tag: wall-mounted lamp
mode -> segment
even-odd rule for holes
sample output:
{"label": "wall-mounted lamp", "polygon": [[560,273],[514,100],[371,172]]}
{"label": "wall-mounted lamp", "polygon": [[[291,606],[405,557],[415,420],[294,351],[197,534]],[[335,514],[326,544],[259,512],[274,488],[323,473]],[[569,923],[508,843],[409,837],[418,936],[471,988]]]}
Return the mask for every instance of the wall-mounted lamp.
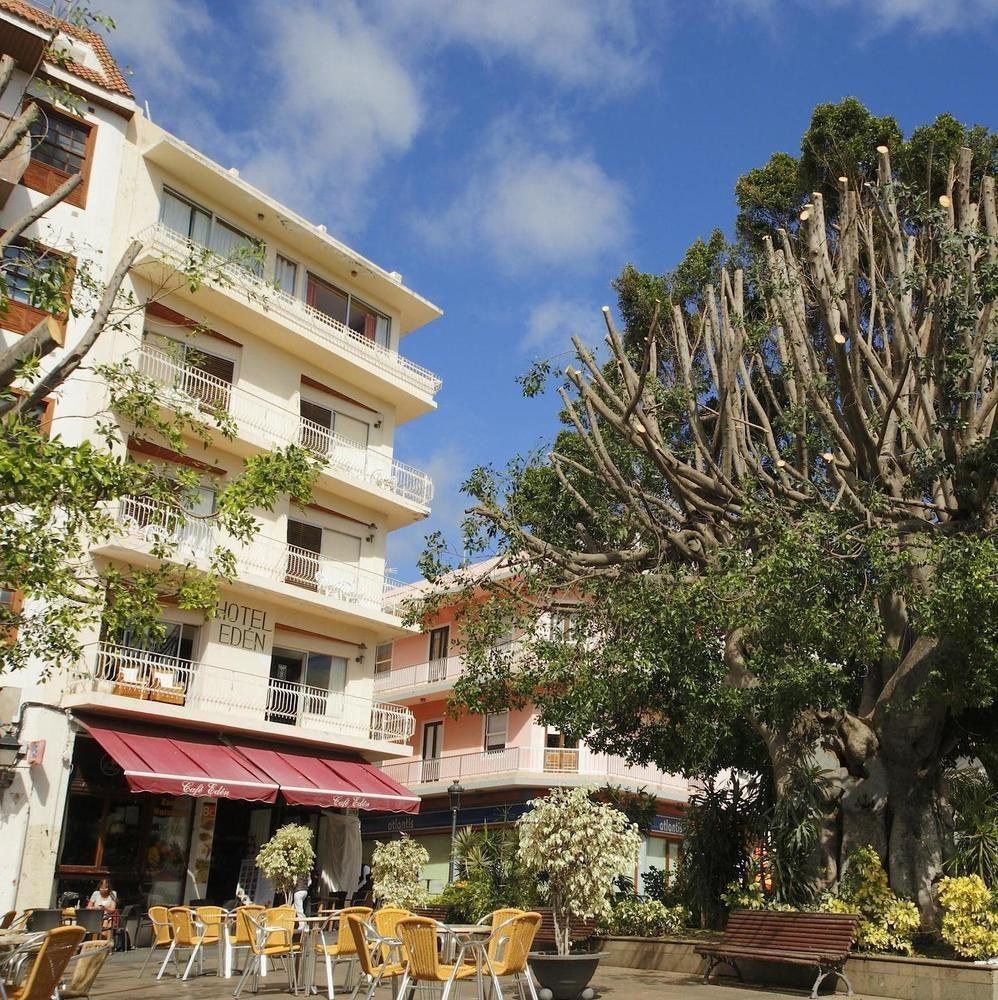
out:
{"label": "wall-mounted lamp", "polygon": [[355,658],[355,663],[361,663],[364,661],[367,648],[366,643],[360,643],[357,648],[358,648],[358,654]]}
{"label": "wall-mounted lamp", "polygon": [[0,789],[5,789],[12,784],[14,777],[14,769],[22,755],[19,737],[15,735],[1,735],[0,740]]}
{"label": "wall-mounted lamp", "polygon": [[381,429],[383,421],[383,417],[379,416],[373,425],[375,429]]}
{"label": "wall-mounted lamp", "polygon": [[374,541],[376,530],[377,532],[377,526],[374,522],[368,525],[369,532],[366,538],[366,542],[370,543]]}

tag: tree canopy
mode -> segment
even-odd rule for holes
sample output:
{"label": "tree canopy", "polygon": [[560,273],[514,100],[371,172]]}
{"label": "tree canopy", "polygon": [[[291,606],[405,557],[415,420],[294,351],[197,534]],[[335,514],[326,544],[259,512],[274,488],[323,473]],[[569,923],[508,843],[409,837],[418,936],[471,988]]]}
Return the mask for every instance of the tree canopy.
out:
{"label": "tree canopy", "polygon": [[[505,572],[457,574],[470,670],[458,685],[458,698],[478,710],[535,701],[545,720],[605,751],[692,775],[713,775],[728,767],[767,774],[777,799],[794,794],[794,774],[820,774],[823,808],[811,864],[814,889],[835,881],[841,861],[857,845],[872,844],[887,861],[894,890],[917,900],[926,919],[933,913],[932,883],[953,848],[942,768],[955,754],[987,754],[998,738],[992,715],[998,683],[998,320],[998,210],[994,199],[995,135],[944,116],[905,138],[893,118],[876,118],[854,99],[816,108],[798,158],[782,152],[738,180],[736,239],[729,244],[719,231],[693,245],[677,268],[660,277],[625,268],[616,282],[623,330],[605,310],[608,361],[575,338],[576,361],[560,379],[561,428],[548,454],[517,457],[504,469],[478,468],[465,486],[474,502],[466,528],[468,547],[500,553]],[[436,541],[424,560],[431,579],[443,569]],[[512,628],[523,636],[513,647],[500,641]]]}

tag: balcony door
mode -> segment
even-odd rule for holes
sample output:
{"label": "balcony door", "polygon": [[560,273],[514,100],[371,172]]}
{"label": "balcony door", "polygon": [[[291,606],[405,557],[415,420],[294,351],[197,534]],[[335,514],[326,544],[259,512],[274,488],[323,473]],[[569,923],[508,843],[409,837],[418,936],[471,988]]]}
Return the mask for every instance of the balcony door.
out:
{"label": "balcony door", "polygon": [[449,626],[442,626],[431,631],[429,641],[428,682],[433,682],[445,679],[447,670],[447,661],[449,645]]}
{"label": "balcony door", "polygon": [[423,727],[421,781],[425,782],[440,780],[440,758],[442,754],[443,722],[443,720],[425,723]]}
{"label": "balcony door", "polygon": [[563,773],[577,773],[579,768],[579,744],[578,739],[567,737],[559,729],[548,727],[545,733],[544,771],[548,772]]}
{"label": "balcony door", "polygon": [[345,326],[347,322],[350,296],[309,272],[307,277],[306,294],[306,300],[307,304],[335,321]]}
{"label": "balcony door", "polygon": [[311,717],[341,717],[347,670],[347,658],[328,654],[275,647],[272,653],[266,715],[267,721],[296,725]]}
{"label": "balcony door", "polygon": [[322,527],[290,519],[287,523],[287,543],[289,548],[287,561],[286,582],[313,590],[318,589],[318,579],[323,537]]}

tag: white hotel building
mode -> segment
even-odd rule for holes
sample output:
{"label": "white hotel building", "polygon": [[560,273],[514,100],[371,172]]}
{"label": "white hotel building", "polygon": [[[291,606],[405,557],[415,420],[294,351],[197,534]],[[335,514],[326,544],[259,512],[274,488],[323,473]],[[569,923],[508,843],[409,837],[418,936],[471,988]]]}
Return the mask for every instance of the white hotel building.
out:
{"label": "white hotel building", "polygon": [[[434,409],[439,379],[405,357],[404,338],[440,315],[440,310],[388,272],[146,119],[99,38],[74,31],[62,39],[75,61],[66,69],[45,65],[43,75],[61,78],[82,97],[79,115],[47,107],[48,130],[18,162],[1,165],[16,174],[0,212],[2,228],[73,171],[85,176],[74,204],[61,204],[29,234],[43,244],[92,258],[108,275],[132,238],[143,245],[125,285],[141,302],[157,295],[129,330],[100,339],[93,361],[128,360],[163,385],[162,408],[199,401],[227,410],[236,433],[179,454],[122,429],[120,447],[140,460],[196,468],[202,479],[200,514],[212,511],[216,489],[250,456],[291,443],[304,443],[324,460],[311,503],[301,508],[286,501],[259,518],[259,536],[236,552],[237,577],[225,586],[217,616],[208,621],[163,602],[167,639],[155,649],[98,631],[84,637],[83,661],[45,677],[39,668],[0,677],[0,725],[27,753],[2,777],[0,910],[48,905],[66,888],[89,893],[99,877],[110,877],[123,902],[227,901],[249,874],[245,863],[279,823],[294,818],[314,827],[327,891],[352,891],[360,864],[360,818],[367,812],[414,812],[420,802],[375,765],[412,756],[412,709],[378,701],[374,681],[377,646],[405,635],[384,563],[388,532],[427,516],[433,485],[423,472],[394,459],[395,428]],[[92,551],[94,559],[123,566],[147,564],[164,533],[179,543],[174,559],[202,565],[219,538],[212,526],[177,526],[143,500],[118,507],[119,534]],[[84,377],[71,379],[50,403],[51,427],[70,443],[94,435],[93,414],[106,404],[106,388]],[[0,50],[16,57],[21,75],[41,56],[48,25],[45,15],[19,0],[0,0]],[[263,246],[263,261],[230,266],[226,279],[191,289],[172,277],[197,246],[226,255],[248,244]],[[38,310],[14,300],[0,319],[4,347],[38,321]],[[65,343],[72,344],[84,324],[69,319]],[[5,114],[15,113],[20,88],[11,86]]]}

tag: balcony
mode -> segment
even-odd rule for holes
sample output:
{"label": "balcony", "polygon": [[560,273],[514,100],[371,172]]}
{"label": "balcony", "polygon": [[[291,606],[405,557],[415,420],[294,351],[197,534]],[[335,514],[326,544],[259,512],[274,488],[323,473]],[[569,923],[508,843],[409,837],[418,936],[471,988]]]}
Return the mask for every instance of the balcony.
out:
{"label": "balcony", "polygon": [[440,790],[456,780],[469,787],[486,787],[492,785],[620,784],[635,787],[645,787],[659,796],[685,801],[687,797],[687,784],[680,777],[664,773],[655,768],[629,764],[621,758],[592,752],[588,749],[550,749],[535,747],[508,746],[500,750],[444,756],[433,759],[403,761],[382,766],[388,775],[408,787],[416,788],[424,794]]}
{"label": "balcony", "polygon": [[[294,603],[310,599],[323,608],[331,607],[368,625],[371,613],[395,617],[399,606],[398,592],[404,590],[400,582],[371,571],[269,538],[258,535],[244,546],[229,537],[213,523],[196,520],[184,520],[173,510],[161,504],[141,498],[129,497],[119,501],[116,518],[123,537],[132,541],[128,551],[137,550],[155,561],[157,546],[170,545],[172,549],[169,559],[205,565],[219,546],[234,552],[238,585],[264,588],[274,597],[284,590]],[[97,551],[116,548],[114,541],[97,546]]]}
{"label": "balcony", "polygon": [[278,405],[198,369],[181,364],[167,352],[147,344],[140,348],[135,364],[141,373],[166,389],[165,404],[190,410],[203,406],[215,411],[224,411],[236,424],[237,439],[266,450],[297,444],[308,449],[322,462],[322,472],[336,479],[338,491],[361,503],[386,507],[395,527],[413,520],[413,512],[425,516],[433,496],[433,484],[428,475],[420,470],[363,447],[291,410]]}
{"label": "balcony", "polygon": [[404,745],[414,733],[414,718],[408,709],[342,693],[238,671],[209,663],[188,660],[141,649],[108,643],[99,643],[92,667],[77,670],[70,680],[68,694],[76,705],[88,703],[92,695],[103,696],[99,704],[146,716],[179,715],[188,720],[215,721],[221,726],[280,735],[292,726],[297,733],[306,732],[318,740],[343,737]]}
{"label": "balcony", "polygon": [[450,656],[403,667],[399,667],[375,674],[374,683],[375,691],[381,693],[391,692],[393,696],[405,697],[418,695],[423,696],[439,691],[448,690],[463,672],[463,659],[459,656]]}
{"label": "balcony", "polygon": [[[400,423],[434,407],[433,398],[441,386],[441,380],[430,371],[398,354],[396,350],[380,345],[264,280],[237,263],[221,265],[216,276],[193,291],[186,282],[178,282],[177,294],[205,293],[205,302],[217,307],[217,312],[234,306],[239,310],[238,323],[263,335],[278,339],[282,346],[299,354],[313,356],[325,370],[339,370],[348,381],[394,403]],[[137,238],[144,244],[135,266],[158,282],[168,281],[170,275],[198,270],[206,249],[160,223],[144,230]],[[335,366],[330,363],[330,355],[337,360]]]}

